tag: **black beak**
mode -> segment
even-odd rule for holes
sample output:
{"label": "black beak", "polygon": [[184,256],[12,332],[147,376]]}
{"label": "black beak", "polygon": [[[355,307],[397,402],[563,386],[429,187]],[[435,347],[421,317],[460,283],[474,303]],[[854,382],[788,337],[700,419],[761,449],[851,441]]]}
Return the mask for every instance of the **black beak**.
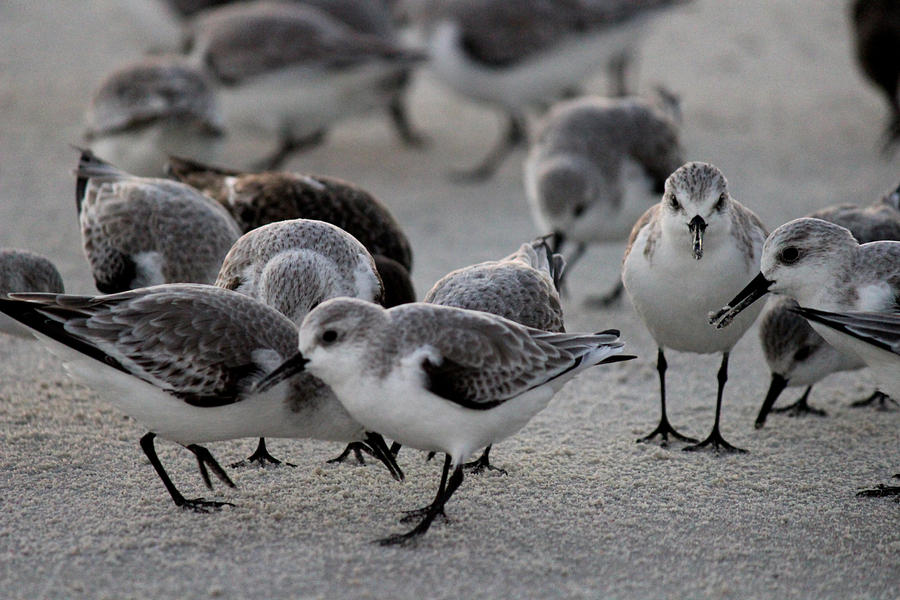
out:
{"label": "black beak", "polygon": [[707,224],[703,218],[697,215],[689,222],[688,227],[692,237],[692,251],[695,259],[700,260],[703,254],[702,240]]}
{"label": "black beak", "polygon": [[717,312],[709,315],[709,323],[719,329],[728,326],[738,314],[767,293],[769,288],[774,282],[769,280],[761,273],[760,273],[725,306]]}
{"label": "black beak", "polygon": [[755,429],[762,428],[775,402],[781,393],[787,386],[788,380],[779,374],[773,372],[770,385],[767,393],[754,424]]}
{"label": "black beak", "polygon": [[387,446],[382,436],[373,432],[366,432],[366,441],[374,457],[378,459],[387,467],[393,478],[399,481],[404,481],[404,475],[395,459],[395,455]]}
{"label": "black beak", "polygon": [[304,370],[306,365],[309,361],[299,352],[283,362],[283,363],[258,382],[255,387],[256,393],[261,393],[266,391],[277,385],[286,379]]}

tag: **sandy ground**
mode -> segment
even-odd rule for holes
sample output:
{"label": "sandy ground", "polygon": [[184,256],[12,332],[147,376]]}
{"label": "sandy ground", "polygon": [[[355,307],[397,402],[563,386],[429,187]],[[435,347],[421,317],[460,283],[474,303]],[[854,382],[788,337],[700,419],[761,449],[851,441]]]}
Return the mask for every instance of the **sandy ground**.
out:
{"label": "sandy ground", "polygon": [[[888,500],[859,500],[854,493],[900,472],[900,413],[848,408],[848,403],[871,392],[867,372],[836,375],[814,390],[811,402],[828,410],[828,418],[773,416],[761,432],[751,426],[769,381],[754,327],[734,350],[724,409],[724,436],[751,452],[740,457],[690,453],[633,441],[653,427],[658,417],[655,347],[627,303],[603,312],[585,307],[585,296],[606,290],[617,277],[622,247],[596,249],[574,272],[567,308],[569,330],[618,327],[639,361],[593,370],[576,379],[518,435],[494,448],[493,460],[510,474],[469,477],[447,508],[451,523],[436,525],[415,548],[382,548],[369,541],[401,530],[399,512],[431,500],[439,470],[413,451],[400,457],[408,480],[398,485],[379,467],[332,466],[323,462],[341,449],[334,444],[274,440],[273,452],[298,464],[296,469],[234,470],[238,488],[211,493],[238,506],[205,516],[176,510],[136,442],[145,430],[66,377],[59,363],[36,343],[0,338],[0,596],[7,598],[605,597],[818,598],[897,598],[900,581],[900,505]],[[638,87],[664,82],[683,96],[687,155],[720,166],[736,196],[771,226],[837,201],[868,202],[897,181],[900,155],[886,161],[877,151],[885,111],[877,94],[862,81],[852,61],[845,3],[833,0],[698,1],[657,23],[643,48]],[[0,245],[34,249],[56,261],[71,292],[93,293],[74,218],[74,150],[89,92],[113,65],[174,34],[151,15],[139,18],[115,0],[0,3]],[[426,152],[403,149],[380,117],[343,123],[324,146],[291,162],[294,169],[336,175],[367,186],[389,205],[412,238],[418,293],[450,269],[507,254],[535,234],[522,196],[521,151],[485,186],[457,186],[444,177],[449,168],[472,164],[492,142],[500,118],[489,109],[464,102],[424,75],[413,90],[413,115],[434,140]],[[676,427],[703,436],[712,424],[718,357],[670,353],[670,416]],[[172,443],[159,443],[161,459],[186,496],[206,495],[190,454]],[[209,446],[224,465],[245,456],[254,444],[250,440]]]}

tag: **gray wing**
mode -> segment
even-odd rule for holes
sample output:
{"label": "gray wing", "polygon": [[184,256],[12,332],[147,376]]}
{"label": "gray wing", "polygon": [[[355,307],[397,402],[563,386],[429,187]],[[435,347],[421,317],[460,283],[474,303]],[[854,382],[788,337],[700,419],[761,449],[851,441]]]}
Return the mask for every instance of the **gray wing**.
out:
{"label": "gray wing", "polygon": [[900,313],[883,313],[849,312],[843,313],[824,311],[801,307],[789,309],[809,320],[820,323],[900,356]]}
{"label": "gray wing", "polygon": [[436,283],[425,297],[425,302],[491,313],[515,321],[528,327],[549,331],[564,331],[563,314],[558,293],[554,287],[552,279],[533,268],[518,262],[509,261],[483,263],[451,272]]}
{"label": "gray wing", "polygon": [[203,64],[223,83],[234,84],[246,79],[285,67],[308,66],[315,69],[351,65],[377,57],[400,57],[405,53],[385,39],[356,32],[316,8],[296,3],[265,2],[238,4],[221,8],[198,16],[191,24],[193,52],[201,56]]}
{"label": "gray wing", "polygon": [[296,350],[297,329],[278,312],[240,294],[204,285],[174,284],[141,289],[113,295],[93,297],[46,294],[18,294],[12,299],[0,299],[0,310],[35,330],[87,356],[151,384],[191,404],[202,406],[215,406],[237,402],[260,379]]}
{"label": "gray wing", "polygon": [[422,368],[428,389],[439,396],[468,408],[479,409],[491,408],[560,376],[579,365],[587,353],[601,345],[621,346],[616,332],[595,335],[550,333],[528,328],[500,317],[478,312],[431,305],[403,305],[389,310],[399,333],[394,350],[399,356],[424,348],[428,349],[422,360]]}
{"label": "gray wing", "polygon": [[810,217],[822,219],[849,229],[860,244],[882,240],[889,240],[900,241],[900,212],[885,204],[880,203],[869,207],[862,207],[850,204],[830,207],[811,213]]}
{"label": "gray wing", "polygon": [[151,252],[160,254],[160,269],[163,282],[212,282],[225,255],[240,233],[236,224],[222,207],[185,184],[157,179],[132,178],[113,181],[91,180],[87,185],[81,213],[82,242],[100,291],[115,292],[152,282],[141,280],[134,255]]}
{"label": "gray wing", "polygon": [[461,26],[462,46],[474,60],[496,67],[511,65],[560,42],[567,36],[614,25],[627,20],[649,9],[678,3],[678,0],[517,0],[457,0],[444,9],[454,15]]}

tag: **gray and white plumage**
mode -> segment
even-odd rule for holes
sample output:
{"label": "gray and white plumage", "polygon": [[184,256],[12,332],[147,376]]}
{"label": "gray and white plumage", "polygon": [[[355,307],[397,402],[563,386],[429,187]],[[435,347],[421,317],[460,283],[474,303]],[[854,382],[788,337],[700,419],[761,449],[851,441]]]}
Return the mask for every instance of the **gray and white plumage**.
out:
{"label": "gray and white plumage", "polygon": [[389,543],[403,542],[424,532],[462,478],[461,463],[473,451],[510,436],[525,425],[569,379],[590,366],[619,359],[623,344],[615,331],[598,334],[553,333],[532,329],[488,313],[423,303],[407,304],[387,310],[362,300],[340,298],[323,303],[309,314],[300,329],[298,358],[301,366],[330,385],[351,415],[407,446],[446,454],[445,472],[454,467],[453,482],[445,497],[442,489],[422,522],[409,534],[384,540]]}
{"label": "gray and white plumage", "polygon": [[[261,436],[347,441],[364,439],[363,427],[348,415],[326,385],[309,374],[298,374],[263,393],[256,393],[256,384],[296,351],[297,329],[285,316],[250,297],[211,286],[192,284],[168,284],[99,297],[46,294],[19,294],[13,299],[0,299],[0,310],[32,328],[62,360],[70,372],[153,433],[188,447],[212,441]],[[178,505],[178,490],[171,494]]]}
{"label": "gray and white plumage", "polygon": [[343,296],[356,297],[373,302],[381,302],[383,295],[382,284],[371,256],[362,244],[342,229],[322,221],[297,219],[272,223],[250,231],[237,240],[225,258],[214,285],[250,296],[282,313],[298,326],[311,309],[327,299]]}
{"label": "gray and white plumage", "polygon": [[188,185],[168,180],[133,176],[99,159],[88,151],[83,151],[76,172],[77,179],[76,199],[84,248],[98,291],[112,293],[156,284],[182,282],[212,283],[226,254],[241,233],[236,223],[221,205]]}
{"label": "gray and white plumage", "polygon": [[[866,364],[857,357],[844,355],[832,347],[813,330],[806,321],[791,309],[797,305],[794,300],[784,299],[771,304],[761,319],[759,332],[764,355],[772,374],[772,383],[756,421],[757,427],[762,426],[781,389],[790,386],[811,386],[833,372],[862,368]],[[900,191],[896,188],[871,205],[841,204],[816,211],[807,216],[821,219],[847,228],[860,243],[882,240],[900,240]],[[796,408],[802,410],[814,410],[806,405],[807,390]]]}
{"label": "gray and white plumage", "polygon": [[331,177],[282,172],[247,173],[205,165],[197,162],[171,157],[167,172],[179,180],[196,188],[217,201],[229,211],[244,232],[277,221],[300,218],[324,221],[345,230],[362,243],[379,264],[379,255],[397,263],[380,262],[384,268],[379,271],[386,283],[397,279],[397,284],[388,286],[386,293],[410,302],[415,300],[409,275],[412,265],[412,251],[408,238],[386,206],[369,192],[353,184]]}
{"label": "gray and white plumage", "polygon": [[224,133],[224,124],[212,83],[207,76],[192,66],[183,57],[167,56],[152,56],[124,64],[106,76],[95,91],[86,115],[85,139],[95,153],[130,173],[143,176],[160,176],[168,154],[174,154],[205,160],[216,160]]}
{"label": "gray and white plumage", "polygon": [[532,328],[556,332],[565,332],[562,307],[556,284],[565,267],[565,262],[561,255],[551,253],[545,240],[541,239],[534,242],[523,244],[514,254],[497,261],[489,261],[461,268],[449,273],[436,282],[426,295],[424,302],[486,312],[498,315]]}
{"label": "gray and white plumage", "polygon": [[[489,261],[455,270],[441,278],[427,293],[424,302],[485,312],[501,316],[531,328],[555,332],[564,332],[565,328],[558,286],[565,269],[565,260],[561,255],[553,253],[544,237],[522,245],[516,252],[498,261]],[[469,464],[477,473],[485,469],[503,471],[492,466],[489,459],[490,445],[478,460]]]}
{"label": "gray and white plumage", "polygon": [[554,234],[561,243],[570,242],[576,246],[570,266],[590,243],[626,241],[635,221],[658,200],[667,177],[683,164],[677,124],[665,110],[641,98],[620,98],[584,97],[556,104],[539,124],[524,165],[524,182],[533,220],[541,232]]}
{"label": "gray and white plumage", "polygon": [[[831,312],[862,312],[892,314],[900,313],[900,241],[878,241],[859,244],[848,229],[820,219],[800,218],[788,222],[775,229],[766,240],[759,272],[723,309],[710,314],[710,323],[719,328],[728,326],[734,318],[760,298],[770,292],[794,298],[802,308]],[[860,343],[852,336],[812,321],[811,326],[830,344],[840,351],[866,361],[866,357],[859,354]],[[881,382],[882,378],[876,370],[876,378]]]}
{"label": "gray and white plumage", "polygon": [[858,312],[840,312],[824,311],[802,307],[796,307],[795,311],[812,323],[829,329],[840,334],[844,343],[854,351],[876,374],[887,393],[895,397],[900,396],[900,306],[892,313]]}
{"label": "gray and white plumage", "polygon": [[762,306],[745,315],[732,334],[725,337],[707,325],[707,313],[737,291],[759,268],[766,230],[754,213],[731,197],[724,175],[712,164],[693,162],[680,167],[665,181],[665,191],[660,202],[649,209],[633,228],[623,262],[622,280],[632,304],[659,347],[657,367],[660,375],[662,414],[660,427],[644,440],[661,434],[666,441],[668,433],[686,439],[671,428],[666,417],[664,375],[666,367],[664,352],[665,348],[698,353],[724,353],[720,371],[715,424],[711,436],[699,445],[712,444],[716,448],[734,449],[723,440],[718,432],[722,393],[727,375],[727,364],[730,351],[754,321]]}
{"label": "gray and white plumage", "polygon": [[[343,230],[323,221],[295,219],[273,223],[251,230],[238,239],[225,257],[215,285],[247,295],[277,310],[291,320],[298,327],[311,309],[327,299],[343,296],[354,297],[373,302],[382,302],[384,298],[383,286],[372,257],[359,241]],[[265,443],[262,439],[256,451],[246,462],[280,464],[266,449]]]}
{"label": "gray and white plumage", "polygon": [[255,1],[234,3],[199,13],[189,23],[188,43],[192,62],[205,70],[217,81],[224,114],[229,127],[256,130],[279,138],[282,146],[269,162],[273,168],[287,157],[287,151],[306,140],[315,139],[339,119],[385,105],[392,99],[394,78],[420,57],[388,39],[358,32],[318,8],[306,4]]}
{"label": "gray and white plumage", "polygon": [[[54,264],[47,258],[26,250],[10,248],[0,248],[0,296],[15,292],[41,292],[64,293],[64,286],[62,278]],[[14,320],[4,316],[0,320],[0,332],[21,337],[31,337],[29,330]]]}
{"label": "gray and white plumage", "polygon": [[524,140],[523,127],[527,109],[544,105],[571,93],[594,70],[606,63],[619,65],[617,94],[624,94],[624,76],[621,69],[647,21],[661,9],[679,4],[679,0],[562,0],[458,0],[450,2],[430,2],[421,18],[426,24],[429,67],[439,79],[464,96],[501,107],[509,116],[509,128],[506,134],[506,148],[499,144],[474,173],[480,178],[490,175],[513,145]]}

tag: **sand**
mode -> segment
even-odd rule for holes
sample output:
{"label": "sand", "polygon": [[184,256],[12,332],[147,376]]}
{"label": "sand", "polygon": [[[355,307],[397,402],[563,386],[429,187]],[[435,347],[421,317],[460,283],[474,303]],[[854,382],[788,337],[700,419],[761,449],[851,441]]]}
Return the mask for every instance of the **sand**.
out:
{"label": "sand", "polygon": [[[734,350],[724,405],[723,435],[750,453],[727,457],[633,442],[658,421],[654,344],[626,301],[610,310],[590,309],[583,300],[610,287],[618,275],[622,246],[596,248],[573,272],[566,307],[569,330],[617,327],[639,360],[589,371],[572,382],[520,434],[496,446],[491,458],[509,473],[469,477],[447,507],[450,523],[438,523],[414,548],[381,548],[370,540],[403,530],[399,512],[431,501],[439,469],[411,450],[400,457],[408,479],[399,485],[379,466],[327,465],[341,445],[301,441],[271,441],[272,452],[297,464],[297,468],[232,470],[238,489],[204,490],[191,454],[171,442],[158,442],[161,459],[184,494],[229,500],[238,506],[203,516],[176,509],[137,444],[144,429],[66,376],[58,361],[36,342],[0,338],[0,596],[7,598],[399,598],[524,597],[897,598],[900,581],[900,505],[890,500],[858,499],[854,493],[900,473],[900,410],[850,409],[850,401],[870,394],[871,376],[864,371],[835,375],[814,389],[810,403],[828,410],[828,418],[772,416],[764,430],[754,431],[752,423],[769,381],[754,326]],[[733,195],[771,226],[835,202],[869,202],[897,181],[900,154],[886,160],[877,152],[886,109],[854,66],[845,3],[832,0],[698,1],[659,21],[642,46],[638,88],[664,83],[684,97],[684,144],[690,159],[712,161],[727,175]],[[110,67],[176,36],[152,11],[141,18],[117,0],[0,3],[0,245],[27,248],[46,254],[59,266],[70,292],[94,293],[75,222],[73,165],[88,94]],[[379,116],[350,120],[336,129],[323,147],[291,161],[292,169],[334,175],[359,183],[383,198],[409,233],[415,252],[414,277],[420,295],[452,268],[505,255],[536,234],[523,199],[520,151],[484,186],[450,184],[447,170],[474,163],[493,141],[501,117],[448,91],[425,74],[413,86],[413,116],[433,140],[428,150],[406,150]],[[703,437],[712,425],[718,356],[669,353],[670,418],[679,429]],[[247,456],[253,441],[210,444],[223,465]],[[599,76],[589,89],[603,91],[607,83]]]}

